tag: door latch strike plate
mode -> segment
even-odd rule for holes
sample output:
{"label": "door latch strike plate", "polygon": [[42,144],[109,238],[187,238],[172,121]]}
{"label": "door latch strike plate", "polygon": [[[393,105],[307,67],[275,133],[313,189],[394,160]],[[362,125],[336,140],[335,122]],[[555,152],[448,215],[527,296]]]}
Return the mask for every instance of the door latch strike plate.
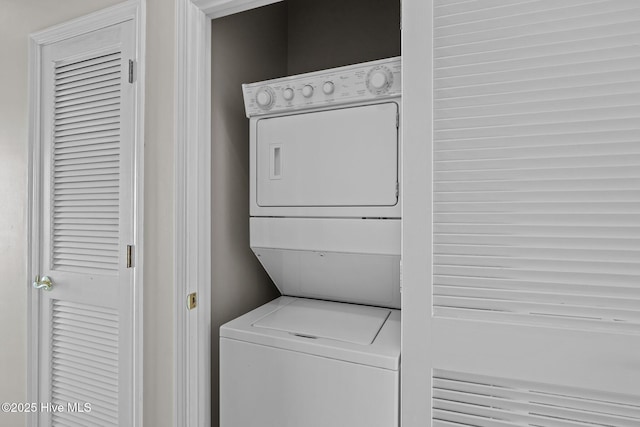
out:
{"label": "door latch strike plate", "polygon": [[134,61],[130,59],[128,62],[128,81],[129,83],[133,83],[134,81]]}
{"label": "door latch strike plate", "polygon": [[133,265],[133,246],[131,245],[127,245],[126,254],[126,266],[127,268],[131,268]]}
{"label": "door latch strike plate", "polygon": [[187,295],[187,308],[190,310],[196,308],[197,304],[196,292],[194,292]]}

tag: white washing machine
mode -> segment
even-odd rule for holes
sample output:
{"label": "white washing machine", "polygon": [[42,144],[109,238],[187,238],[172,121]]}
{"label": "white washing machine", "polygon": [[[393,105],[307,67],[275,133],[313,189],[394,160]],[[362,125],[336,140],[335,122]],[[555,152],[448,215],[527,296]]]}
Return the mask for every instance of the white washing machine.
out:
{"label": "white washing machine", "polygon": [[399,425],[400,313],[400,122],[400,57],[376,61],[242,86],[250,124],[250,246],[283,296],[220,327],[220,421],[222,427],[391,427]]}

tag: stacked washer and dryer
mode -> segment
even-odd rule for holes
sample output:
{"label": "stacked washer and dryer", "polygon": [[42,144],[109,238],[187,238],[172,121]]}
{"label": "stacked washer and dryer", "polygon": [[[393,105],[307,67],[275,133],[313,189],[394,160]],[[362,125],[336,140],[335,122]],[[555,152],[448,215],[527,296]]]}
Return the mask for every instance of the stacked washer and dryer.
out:
{"label": "stacked washer and dryer", "polygon": [[250,123],[250,246],[283,296],[223,325],[220,330],[220,426],[225,427],[391,427],[399,425],[401,184],[400,155],[400,112],[401,78],[400,58],[392,58],[257,83],[242,85],[246,110]]}

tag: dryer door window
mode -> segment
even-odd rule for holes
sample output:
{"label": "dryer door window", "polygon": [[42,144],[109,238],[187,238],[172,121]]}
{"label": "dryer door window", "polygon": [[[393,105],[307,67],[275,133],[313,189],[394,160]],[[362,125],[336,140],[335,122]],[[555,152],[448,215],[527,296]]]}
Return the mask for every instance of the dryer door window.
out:
{"label": "dryer door window", "polygon": [[392,102],[387,103],[262,119],[257,122],[256,155],[257,205],[262,206],[392,206],[397,205],[398,160],[398,105]]}

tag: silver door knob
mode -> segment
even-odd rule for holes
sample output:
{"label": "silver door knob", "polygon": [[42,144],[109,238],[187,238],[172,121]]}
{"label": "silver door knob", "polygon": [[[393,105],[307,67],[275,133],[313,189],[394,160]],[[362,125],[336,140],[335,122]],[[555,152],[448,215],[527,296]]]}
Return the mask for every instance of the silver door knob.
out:
{"label": "silver door knob", "polygon": [[37,275],[33,283],[33,287],[36,289],[43,289],[47,291],[49,291],[52,289],[53,283],[50,277],[46,276],[44,276],[41,278]]}

